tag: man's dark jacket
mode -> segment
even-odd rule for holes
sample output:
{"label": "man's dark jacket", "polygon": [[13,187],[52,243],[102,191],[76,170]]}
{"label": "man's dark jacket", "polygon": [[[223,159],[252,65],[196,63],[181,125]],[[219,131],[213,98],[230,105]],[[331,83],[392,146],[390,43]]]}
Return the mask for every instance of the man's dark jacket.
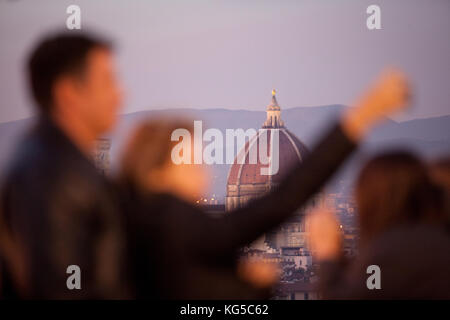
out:
{"label": "man's dark jacket", "polygon": [[[6,227],[20,244],[26,264],[26,297],[39,299],[106,298],[121,298],[124,292],[121,279],[123,249],[124,245],[120,219],[113,191],[108,181],[98,172],[93,164],[50,119],[42,117],[19,145],[6,176],[2,189],[0,210]],[[67,274],[67,268],[72,265],[78,266],[81,271],[81,289],[69,290],[66,281],[73,272]],[[3,267],[4,278],[10,278],[11,273],[7,265]]]}

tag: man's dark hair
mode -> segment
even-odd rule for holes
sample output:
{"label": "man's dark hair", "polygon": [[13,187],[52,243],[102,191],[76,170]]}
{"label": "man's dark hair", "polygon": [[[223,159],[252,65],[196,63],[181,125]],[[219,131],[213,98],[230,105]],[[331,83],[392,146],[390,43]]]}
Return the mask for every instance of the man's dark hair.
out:
{"label": "man's dark hair", "polygon": [[66,32],[50,36],[41,41],[33,51],[29,57],[28,64],[28,78],[31,91],[34,98],[41,112],[47,113],[53,104],[52,97],[52,89],[55,82],[61,75],[81,75],[85,69],[87,55],[92,49],[99,48],[111,49],[111,45],[107,41],[85,34],[70,32]]}

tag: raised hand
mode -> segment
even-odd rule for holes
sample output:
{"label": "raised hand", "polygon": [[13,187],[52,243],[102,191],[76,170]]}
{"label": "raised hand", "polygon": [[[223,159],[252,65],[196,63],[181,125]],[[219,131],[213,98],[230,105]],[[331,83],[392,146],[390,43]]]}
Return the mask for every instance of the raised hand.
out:
{"label": "raised hand", "polygon": [[279,277],[279,270],[276,264],[267,262],[257,259],[243,259],[238,266],[238,274],[242,280],[246,281],[252,285],[257,288],[267,288],[275,284]]}
{"label": "raised hand", "polygon": [[406,76],[401,72],[394,69],[386,69],[353,107],[348,109],[342,120],[342,125],[344,130],[349,136],[355,140],[359,140],[372,125],[386,117],[388,115],[403,109],[407,106],[410,99],[410,88]]}
{"label": "raised hand", "polygon": [[323,207],[319,207],[307,216],[307,222],[309,233],[308,243],[311,251],[317,260],[332,260],[336,258],[340,255],[342,246],[342,237],[338,221],[334,212],[330,209]]}
{"label": "raised hand", "polygon": [[365,98],[363,98],[362,106],[379,115],[388,115],[405,107],[410,97],[410,91],[408,82],[406,76],[400,71],[393,69],[388,69],[383,71],[378,80],[370,90]]}

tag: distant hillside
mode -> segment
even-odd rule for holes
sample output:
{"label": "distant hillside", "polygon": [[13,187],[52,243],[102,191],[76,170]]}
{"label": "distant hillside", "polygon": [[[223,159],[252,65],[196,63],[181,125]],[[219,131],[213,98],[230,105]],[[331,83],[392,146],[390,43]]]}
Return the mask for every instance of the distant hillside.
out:
{"label": "distant hillside", "polygon": [[[395,148],[410,149],[428,158],[446,155],[450,155],[450,116],[437,117],[400,122],[388,120],[374,131],[367,140],[362,149],[362,153],[346,165],[339,178],[352,177],[363,159],[374,152]],[[232,129],[241,128],[260,128],[266,117],[265,111],[232,110],[222,109],[202,109],[181,109],[151,110],[122,115],[118,128],[111,136],[112,140],[111,160],[113,167],[117,164],[118,155],[127,137],[129,130],[139,122],[147,118],[170,117],[186,117],[192,120],[203,120],[204,128],[212,127],[217,128],[224,132],[228,128]],[[299,107],[282,110],[282,118],[285,122],[287,128],[311,148],[318,137],[326,127],[345,107],[341,105],[331,105],[316,107]],[[0,123],[0,176],[20,136],[33,121],[33,118],[5,123]],[[224,196],[227,174],[229,165],[215,165],[213,169],[214,182],[212,192],[220,197]]]}

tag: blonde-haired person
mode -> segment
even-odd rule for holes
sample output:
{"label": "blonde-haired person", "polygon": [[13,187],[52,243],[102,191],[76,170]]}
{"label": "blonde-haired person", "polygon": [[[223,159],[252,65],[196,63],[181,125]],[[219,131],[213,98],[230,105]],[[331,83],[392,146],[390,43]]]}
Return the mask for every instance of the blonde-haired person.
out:
{"label": "blonde-haired person", "polygon": [[130,186],[142,191],[150,191],[154,193],[172,193],[189,202],[195,201],[200,196],[202,196],[209,186],[209,174],[207,165],[181,164],[174,164],[171,158],[172,149],[180,142],[176,141],[172,141],[171,136],[175,130],[182,128],[188,131],[192,137],[194,130],[191,122],[184,120],[171,120],[167,118],[159,118],[157,119],[143,121],[132,133],[127,146],[122,155],[121,167],[119,179]]}
{"label": "blonde-haired person", "polygon": [[[276,272],[274,268],[259,264],[242,268],[237,266],[237,256],[239,249],[282,223],[317,192],[356,148],[358,143],[372,126],[387,115],[404,107],[409,98],[408,85],[404,76],[395,70],[384,73],[353,107],[346,110],[340,120],[330,127],[308,157],[291,171],[278,188],[263,197],[249,203],[246,207],[235,210],[217,219],[208,217],[199,206],[192,203],[193,195],[200,194],[205,190],[207,177],[203,167],[199,165],[175,165],[170,156],[174,142],[170,141],[171,133],[175,127],[193,129],[184,122],[170,122],[153,120],[138,127],[124,152],[120,178],[124,201],[123,206],[128,223],[131,267],[135,278],[136,296],[140,298],[256,298],[267,297],[271,286],[276,278]],[[262,272],[248,272],[255,267]]]}
{"label": "blonde-haired person", "polygon": [[[124,208],[127,213],[130,249],[131,273],[135,278],[135,288],[138,298],[234,298],[248,299],[269,297],[270,289],[277,277],[277,270],[274,265],[256,261],[242,261],[237,265],[211,267],[209,261],[202,261],[204,257],[191,257],[185,253],[200,250],[198,244],[191,249],[189,245],[197,236],[199,241],[208,241],[201,236],[215,230],[199,230],[200,227],[210,222],[210,218],[204,214],[199,214],[191,208],[198,198],[206,192],[209,184],[209,172],[206,165],[182,164],[175,165],[171,160],[171,152],[178,142],[170,139],[171,134],[177,129],[182,128],[186,130],[193,136],[193,123],[185,120],[172,120],[165,118],[142,121],[133,132],[123,153],[120,173],[118,178],[122,193],[126,200]],[[192,223],[191,227],[182,221]],[[230,262],[238,261],[231,258]]]}

